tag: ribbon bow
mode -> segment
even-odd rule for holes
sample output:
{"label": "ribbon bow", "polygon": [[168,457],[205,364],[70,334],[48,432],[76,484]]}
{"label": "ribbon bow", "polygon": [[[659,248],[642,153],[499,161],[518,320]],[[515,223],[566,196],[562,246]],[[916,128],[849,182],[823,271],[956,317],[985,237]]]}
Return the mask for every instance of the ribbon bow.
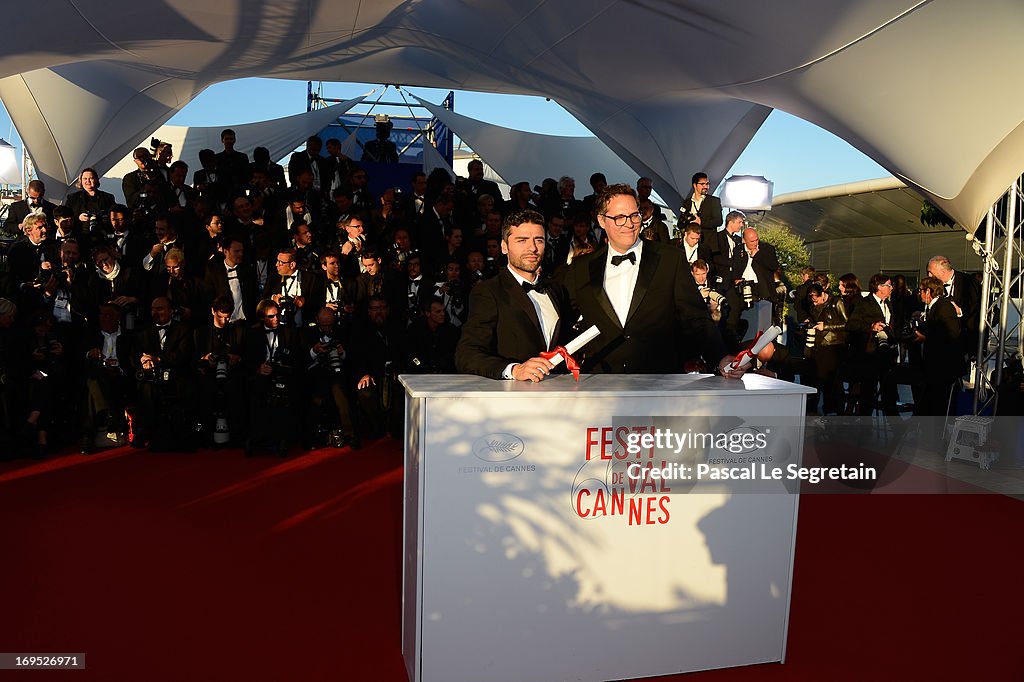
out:
{"label": "ribbon bow", "polygon": [[580,366],[576,360],[572,357],[564,346],[557,346],[550,351],[545,351],[540,353],[540,357],[549,360],[557,356],[561,356],[565,362],[566,367],[573,375],[577,383],[579,379]]}

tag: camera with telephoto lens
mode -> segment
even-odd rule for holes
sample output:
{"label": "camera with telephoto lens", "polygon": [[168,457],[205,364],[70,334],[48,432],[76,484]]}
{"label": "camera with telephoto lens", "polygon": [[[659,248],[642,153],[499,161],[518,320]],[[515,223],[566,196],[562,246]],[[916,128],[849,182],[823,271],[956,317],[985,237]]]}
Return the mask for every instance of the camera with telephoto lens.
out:
{"label": "camera with telephoto lens", "polygon": [[278,313],[281,324],[288,325],[292,325],[294,321],[297,309],[294,298],[290,295],[282,294],[278,302]]}
{"label": "camera with telephoto lens", "polygon": [[99,220],[98,215],[90,211],[86,213],[87,217],[87,222],[88,230],[90,234],[97,234],[99,230]]}
{"label": "camera with telephoto lens", "polygon": [[737,285],[741,299],[745,307],[750,308],[755,301],[754,287],[756,283],[751,280],[741,280]]}
{"label": "camera with telephoto lens", "polygon": [[227,381],[229,374],[229,360],[227,352],[221,352],[219,353],[211,354],[211,358],[214,368],[214,378],[217,383],[221,383]]}
{"label": "camera with telephoto lens", "polygon": [[341,355],[338,350],[339,341],[331,335],[326,334],[322,334],[319,339],[319,343],[326,349],[321,355],[322,359],[321,364],[325,366],[332,375],[340,375],[343,370],[343,361]]}
{"label": "camera with telephoto lens", "polygon": [[874,333],[874,339],[877,351],[886,351],[892,349],[894,346],[895,340],[891,337],[886,329]]}
{"label": "camera with telephoto lens", "polygon": [[269,377],[269,388],[267,396],[267,402],[269,406],[287,407],[289,403],[289,388],[292,370],[291,367],[275,360],[272,360],[268,363],[271,367],[271,373]]}

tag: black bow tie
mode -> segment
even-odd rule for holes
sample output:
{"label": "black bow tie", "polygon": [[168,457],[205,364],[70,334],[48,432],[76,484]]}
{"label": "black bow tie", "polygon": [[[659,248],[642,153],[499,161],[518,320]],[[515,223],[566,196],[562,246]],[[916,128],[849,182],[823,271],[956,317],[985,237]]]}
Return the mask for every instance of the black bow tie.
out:
{"label": "black bow tie", "polygon": [[265,330],[267,334],[275,334],[277,333],[277,329],[275,328],[271,329],[267,329]]}
{"label": "black bow tie", "polygon": [[542,294],[546,293],[548,286],[547,282],[538,279],[536,283],[522,282],[522,288],[527,294],[532,291]]}
{"label": "black bow tie", "polygon": [[622,262],[627,261],[635,265],[636,261],[636,256],[635,252],[630,252],[623,255],[616,256],[612,256],[611,261],[612,266],[619,266]]}
{"label": "black bow tie", "polygon": [[159,330],[165,330],[169,328],[170,324],[168,323],[168,324],[161,325],[159,324],[155,327]]}

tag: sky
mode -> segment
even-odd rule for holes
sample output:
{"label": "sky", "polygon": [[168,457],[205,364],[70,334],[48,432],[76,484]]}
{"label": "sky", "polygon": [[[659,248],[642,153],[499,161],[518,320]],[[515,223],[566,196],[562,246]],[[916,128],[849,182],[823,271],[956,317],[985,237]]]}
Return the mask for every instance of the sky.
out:
{"label": "sky", "polygon": [[[739,174],[762,175],[774,182],[775,195],[831,185],[888,176],[886,171],[844,141],[812,124],[780,111],[774,110],[727,175]],[[217,84],[210,87],[169,120],[169,124],[193,126],[229,126],[292,115],[306,110],[307,82],[252,78]],[[589,131],[555,102],[546,98],[456,91],[455,112],[508,128],[555,135],[588,136]],[[322,95],[328,98],[349,99],[378,89],[370,99],[377,99],[381,87],[368,84],[323,83]],[[20,148],[20,141],[5,110],[0,109],[0,136]],[[428,88],[406,88],[426,100],[439,104],[448,91]],[[391,87],[384,95],[384,101],[400,101],[402,96]],[[409,114],[408,108],[375,108],[375,112]]]}

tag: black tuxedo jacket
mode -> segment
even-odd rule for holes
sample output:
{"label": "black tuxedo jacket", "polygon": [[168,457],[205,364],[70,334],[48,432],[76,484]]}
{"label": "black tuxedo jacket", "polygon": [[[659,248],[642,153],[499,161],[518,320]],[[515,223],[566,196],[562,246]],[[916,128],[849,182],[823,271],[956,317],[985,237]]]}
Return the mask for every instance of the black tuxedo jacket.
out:
{"label": "black tuxedo jacket", "polygon": [[717,366],[726,353],[720,333],[714,324],[679,249],[655,242],[643,241],[639,266],[621,265],[617,267],[640,267],[625,325],[620,323],[604,287],[608,245],[602,246],[595,251],[574,260],[567,273],[566,282],[574,308],[582,314],[581,330],[597,324],[601,334],[585,348],[584,370],[593,373],[681,373],[685,360],[701,356],[711,365]]}
{"label": "black tuxedo jacket", "polygon": [[316,164],[320,182],[320,188],[329,190],[331,185],[331,170],[328,158],[319,155],[312,160],[307,152],[304,150],[292,154],[289,160],[288,167],[288,174],[289,186],[295,187],[298,176],[304,170],[312,170],[313,164]]}
{"label": "black tuxedo jacket", "polygon": [[22,284],[34,280],[40,272],[40,265],[43,259],[51,263],[55,271],[59,270],[60,260],[59,246],[54,239],[46,239],[38,245],[33,245],[27,236],[22,235],[11,246],[7,255],[7,266],[10,292],[14,294]]}
{"label": "black tuxedo jacket", "polygon": [[[326,305],[329,279],[321,272],[312,281],[310,291],[307,295],[307,302],[305,307],[315,314]],[[339,307],[343,307],[346,303],[355,305],[357,301],[357,286],[355,280],[343,277],[340,281],[339,298],[341,302]],[[396,315],[401,311],[396,310],[391,312]],[[303,289],[305,293],[305,283]],[[311,323],[314,318],[310,318]]]}
{"label": "black tuxedo jacket", "polygon": [[976,343],[980,313],[980,303],[981,295],[980,286],[973,275],[955,271],[952,280],[953,285],[952,300],[963,311],[960,319],[962,334],[962,342],[966,343],[965,350],[972,355],[976,352]]}
{"label": "black tuxedo jacket", "polygon": [[[774,272],[780,268],[775,248],[771,245],[760,241],[758,251],[753,259],[753,268],[758,280],[755,292],[760,300],[769,300],[773,298],[775,293]],[[741,242],[732,261],[733,268],[732,275],[732,280],[742,279],[748,261],[748,257],[745,248]]]}
{"label": "black tuxedo jacket", "polygon": [[[855,353],[873,352],[875,348],[874,337],[870,327],[876,322],[884,322],[884,315],[881,307],[872,295],[860,298],[850,315],[846,327],[848,334],[851,350]],[[901,328],[901,322],[896,316],[890,302],[890,323],[885,331],[891,339]]]}
{"label": "black tuxedo jacket", "polygon": [[[314,272],[308,271],[297,270],[294,276],[299,278],[299,282],[301,286],[301,297],[308,299],[313,294],[316,288],[315,283],[316,276]],[[273,295],[282,293],[281,289],[282,285],[282,279],[275,268],[269,272],[262,296],[264,298],[269,298]],[[305,311],[305,302],[303,308]],[[312,313],[315,315],[316,311]]]}
{"label": "black tuxedo jacket", "polygon": [[679,225],[684,225],[693,221],[686,217],[695,214],[700,218],[700,224],[703,237],[705,241],[713,240],[719,226],[723,225],[722,205],[719,198],[710,194],[705,196],[698,211],[694,211],[691,192],[690,196],[684,201],[680,211]]}
{"label": "black tuxedo jacket", "polygon": [[[224,265],[223,257],[215,257],[207,263],[203,286],[207,304],[211,303],[217,297],[223,295],[231,297],[231,291]],[[239,265],[237,270],[240,280],[244,313],[247,320],[251,322],[256,320],[255,313],[256,306],[259,301],[260,294],[255,271],[251,265],[243,263]]]}
{"label": "black tuxedo jacket", "polygon": [[186,372],[191,372],[193,367],[194,351],[191,328],[184,324],[171,322],[168,328],[165,343],[161,350],[158,331],[156,325],[150,325],[143,329],[139,337],[139,341],[133,361],[136,370],[141,369],[141,354],[148,354],[159,358],[159,367],[165,369],[173,369],[178,371],[179,378],[183,377]]}
{"label": "black tuxedo jacket", "polygon": [[[723,230],[716,233],[714,239],[710,241],[712,258],[715,270],[715,275],[722,278],[722,283],[730,289],[734,286],[732,273],[735,265],[739,262],[738,249],[742,251],[742,240],[737,244],[729,233]],[[705,246],[710,242],[705,241]]]}
{"label": "black tuxedo jacket", "polygon": [[[294,368],[302,367],[306,357],[300,351],[299,329],[280,324],[277,328],[277,344],[273,360],[282,365]],[[267,332],[263,324],[258,324],[247,331],[244,342],[243,362],[248,374],[255,374],[263,363],[267,361]]]}
{"label": "black tuxedo jacket", "polygon": [[250,177],[250,164],[247,154],[234,149],[230,152],[223,150],[216,154],[216,160],[218,176],[221,183],[228,187],[238,187],[248,184]]}
{"label": "black tuxedo jacket", "polygon": [[[17,234],[21,233],[19,226],[32,210],[28,205],[28,201],[24,199],[13,203],[9,205],[8,213],[3,226],[6,232]],[[41,199],[42,211],[47,217],[52,226],[53,214],[56,204],[49,201],[44,198]]]}
{"label": "black tuxedo jacket", "polygon": [[[126,375],[130,376],[137,356],[141,351],[137,353],[137,339],[132,333],[122,329],[115,343],[115,352],[120,366]],[[93,327],[86,332],[84,342],[81,346],[83,359],[88,367],[95,361],[88,358],[88,353],[95,349],[103,350],[103,333],[97,328]]]}
{"label": "black tuxedo jacket", "polygon": [[240,323],[230,323],[220,330],[209,324],[193,329],[193,343],[196,361],[200,370],[206,372],[209,368],[209,364],[201,359],[206,355],[212,353],[231,353],[244,357],[246,332],[245,328]]}
{"label": "black tuxedo jacket", "polygon": [[475,284],[470,293],[469,318],[462,326],[462,334],[456,350],[455,361],[457,371],[501,380],[503,370],[511,363],[523,362],[558,345],[563,345],[575,319],[572,315],[568,293],[562,285],[549,279],[547,293],[558,314],[558,321],[553,332],[550,346],[545,343],[540,323],[533,304],[522,287],[507,268],[501,268],[497,276]]}
{"label": "black tuxedo jacket", "polygon": [[117,234],[110,233],[105,240],[121,253],[121,262],[123,266],[141,269],[143,259],[149,254],[154,243],[155,236],[130,228],[120,246]]}
{"label": "black tuxedo jacket", "polygon": [[933,303],[920,330],[925,337],[923,349],[924,368],[928,379],[932,382],[950,381],[961,375],[964,369],[964,356],[960,342],[961,332],[961,323],[949,298],[942,296]]}

